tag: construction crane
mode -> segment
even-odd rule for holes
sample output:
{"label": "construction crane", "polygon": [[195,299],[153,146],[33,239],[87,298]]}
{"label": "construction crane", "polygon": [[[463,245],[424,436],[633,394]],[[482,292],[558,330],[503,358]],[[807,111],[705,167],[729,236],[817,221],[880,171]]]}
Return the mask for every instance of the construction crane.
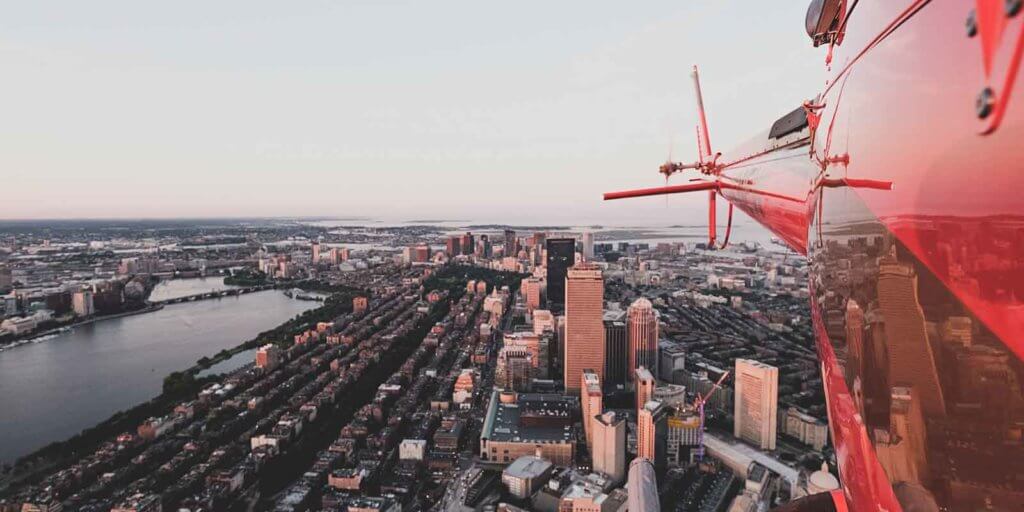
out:
{"label": "construction crane", "polygon": [[701,462],[703,458],[705,449],[704,444],[705,412],[705,404],[722,384],[729,374],[726,370],[705,396],[698,393],[693,405],[698,411],[699,417],[698,445],[697,452],[697,461]]}

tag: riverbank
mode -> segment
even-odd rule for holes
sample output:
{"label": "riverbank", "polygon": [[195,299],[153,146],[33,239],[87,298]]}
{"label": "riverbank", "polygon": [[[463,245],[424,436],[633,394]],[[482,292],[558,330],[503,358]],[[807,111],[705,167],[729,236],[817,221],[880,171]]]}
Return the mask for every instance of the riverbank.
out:
{"label": "riverbank", "polygon": [[83,326],[106,320],[110,320],[162,310],[164,306],[163,304],[150,304],[140,309],[122,312],[106,315],[99,315],[80,319],[54,327],[42,332],[28,334],[24,337],[15,339],[0,346],[0,353],[8,350],[32,343],[38,343],[41,338],[58,335],[74,329]]}
{"label": "riverbank", "polygon": [[[166,378],[157,377],[158,392],[124,410],[105,417],[102,421],[86,420],[89,427],[70,437],[54,431],[51,438],[64,438],[17,458],[12,472],[0,478],[0,489],[16,482],[30,481],[38,475],[58,469],[94,451],[100,444],[123,432],[131,432],[148,417],[166,414],[180,401],[193,397],[203,385],[223,379],[221,375],[200,375],[203,371],[240,353],[268,342],[285,345],[293,342],[294,336],[321,321],[328,321],[351,309],[352,298],[362,290],[352,290],[347,293],[335,294],[319,307],[306,309],[269,330],[265,330],[240,343],[239,338],[227,348],[201,358],[190,365],[176,366],[185,369],[162,373]],[[135,352],[151,359],[155,356],[165,359],[163,353],[176,353],[179,361],[184,348],[179,348],[178,340],[196,347],[196,342],[210,335],[200,328],[215,321],[220,336],[240,327],[222,322],[225,313],[238,324],[253,325],[253,319],[240,318],[237,308],[229,307],[235,301],[225,302],[219,316],[196,318],[181,311],[195,311],[187,305],[168,306],[163,320],[156,318],[146,322],[146,329],[129,328],[107,326],[100,332],[89,331],[97,340],[85,340],[44,349],[41,345],[23,355],[34,357],[42,352],[46,365],[53,366],[52,357],[57,355],[75,365],[75,357],[69,351],[89,351],[89,362],[107,352],[107,346],[121,352],[131,349],[124,344],[130,340],[137,340],[146,348],[138,347]],[[108,362],[103,366],[84,361],[79,364],[81,373],[115,375],[116,387],[97,387],[86,382],[79,383],[74,387],[86,389],[82,398],[73,397],[41,399],[44,403],[63,399],[68,407],[77,407],[84,398],[116,411],[101,395],[109,395],[124,387],[125,382],[137,382],[140,377],[152,381],[149,365],[158,363],[144,363],[142,368],[128,376],[123,363]],[[26,398],[25,403],[18,402],[9,404],[19,419],[11,434],[19,435],[20,425],[38,424],[44,427],[59,422],[50,412],[24,409],[39,401]],[[30,368],[19,370],[23,356],[18,356],[18,360],[9,360],[2,366],[13,371],[7,376],[13,384],[37,373]],[[259,303],[278,302],[284,298],[277,294],[266,294]],[[25,446],[36,434],[25,439],[8,438],[9,442]],[[134,396],[145,395],[138,385],[132,385]],[[119,339],[112,339],[107,330],[117,330]],[[12,392],[31,396],[27,390],[17,391],[18,383]],[[36,389],[33,382],[20,387]],[[123,355],[129,360],[139,356]],[[61,416],[69,415],[66,407]],[[150,337],[144,333],[160,333]],[[37,380],[49,380],[41,375]],[[204,315],[208,308],[201,307]]]}

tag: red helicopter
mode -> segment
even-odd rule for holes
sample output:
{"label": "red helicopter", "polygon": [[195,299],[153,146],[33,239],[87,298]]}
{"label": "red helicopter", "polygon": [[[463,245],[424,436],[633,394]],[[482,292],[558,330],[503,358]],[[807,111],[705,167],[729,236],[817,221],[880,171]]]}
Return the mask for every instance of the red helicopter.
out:
{"label": "red helicopter", "polygon": [[[1024,130],[1024,99],[1015,84],[1024,50],[1024,0],[928,1],[812,0],[805,24],[813,45],[826,47],[824,88],[741,147],[722,154],[712,151],[696,70],[694,76],[698,102],[698,161],[690,163],[667,162],[658,170],[667,177],[687,171],[697,173],[691,183],[605,194],[605,200],[702,191],[710,195],[708,248],[722,248],[728,241],[734,205],[767,228],[810,263],[810,304],[842,490],[793,502],[786,509],[883,510],[1020,510],[1024,501]],[[730,203],[724,244],[717,240],[715,200],[719,194]]]}

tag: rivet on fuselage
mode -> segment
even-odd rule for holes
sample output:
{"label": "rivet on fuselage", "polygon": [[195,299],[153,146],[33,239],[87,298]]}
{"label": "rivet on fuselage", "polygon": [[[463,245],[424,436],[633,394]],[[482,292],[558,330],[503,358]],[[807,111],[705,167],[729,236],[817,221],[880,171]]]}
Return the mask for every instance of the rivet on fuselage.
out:
{"label": "rivet on fuselage", "polygon": [[978,95],[975,106],[977,116],[981,119],[987,118],[992,112],[994,108],[996,99],[994,91],[989,87],[985,87]]}
{"label": "rivet on fuselage", "polygon": [[976,10],[971,10],[967,18],[966,23],[966,27],[967,37],[973,37],[977,35],[978,29],[976,15]]}

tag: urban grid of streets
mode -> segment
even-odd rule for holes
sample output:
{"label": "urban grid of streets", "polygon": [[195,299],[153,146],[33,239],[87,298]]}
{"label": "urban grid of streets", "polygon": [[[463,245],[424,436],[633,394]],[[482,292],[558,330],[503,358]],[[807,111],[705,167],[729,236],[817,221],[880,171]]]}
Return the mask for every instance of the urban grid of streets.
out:
{"label": "urban grid of streets", "polygon": [[[9,470],[0,498],[1,511],[114,510],[419,510],[546,509],[543,500],[514,498],[500,477],[504,465],[480,458],[480,439],[492,397],[499,353],[508,334],[534,331],[529,296],[520,288],[529,276],[544,276],[544,239],[571,235],[584,258],[598,262],[603,273],[606,326],[639,297],[650,298],[659,314],[661,353],[685,355],[685,363],[659,375],[659,392],[683,391],[678,413],[739,359],[752,359],[778,367],[778,446],[760,452],[733,439],[733,383],[731,378],[706,406],[708,437],[728,449],[659,469],[658,495],[665,510],[715,510],[747,495],[735,457],[766,469],[768,488],[752,498],[774,505],[806,491],[806,476],[828,459],[827,440],[806,433],[824,431],[824,407],[806,305],[806,269],[782,252],[742,245],[737,251],[710,252],[694,244],[606,243],[598,236],[541,229],[522,239],[512,230],[490,231],[490,236],[452,235],[420,226],[388,231],[391,248],[347,250],[342,240],[296,241],[294,226],[257,226],[267,241],[289,235],[289,244],[257,243],[230,230],[212,237],[187,227],[174,227],[163,234],[178,241],[178,247],[127,259],[96,248],[39,250],[52,272],[25,272],[10,258],[6,266],[29,287],[70,278],[78,264],[106,267],[122,288],[137,282],[147,295],[156,276],[205,275],[224,269],[244,285],[301,287],[333,294],[318,311],[336,314],[260,341],[262,360],[195,386],[188,395],[137,426],[101,440],[74,457],[52,460],[50,469],[27,471],[19,466]],[[576,398],[572,430],[575,460],[551,473],[570,487],[583,488],[608,507],[625,507],[621,481],[590,490],[590,458]],[[632,390],[606,381],[604,407],[628,417],[630,458],[636,453],[637,419]],[[532,391],[559,392],[564,332],[554,331],[548,379],[535,379]],[[382,240],[361,229],[348,229],[340,236],[346,240]],[[20,248],[58,247],[48,242],[21,240]],[[70,325],[79,320],[73,309],[63,316]],[[422,451],[412,457],[403,452],[409,445]],[[144,300],[129,308],[146,308]]]}

